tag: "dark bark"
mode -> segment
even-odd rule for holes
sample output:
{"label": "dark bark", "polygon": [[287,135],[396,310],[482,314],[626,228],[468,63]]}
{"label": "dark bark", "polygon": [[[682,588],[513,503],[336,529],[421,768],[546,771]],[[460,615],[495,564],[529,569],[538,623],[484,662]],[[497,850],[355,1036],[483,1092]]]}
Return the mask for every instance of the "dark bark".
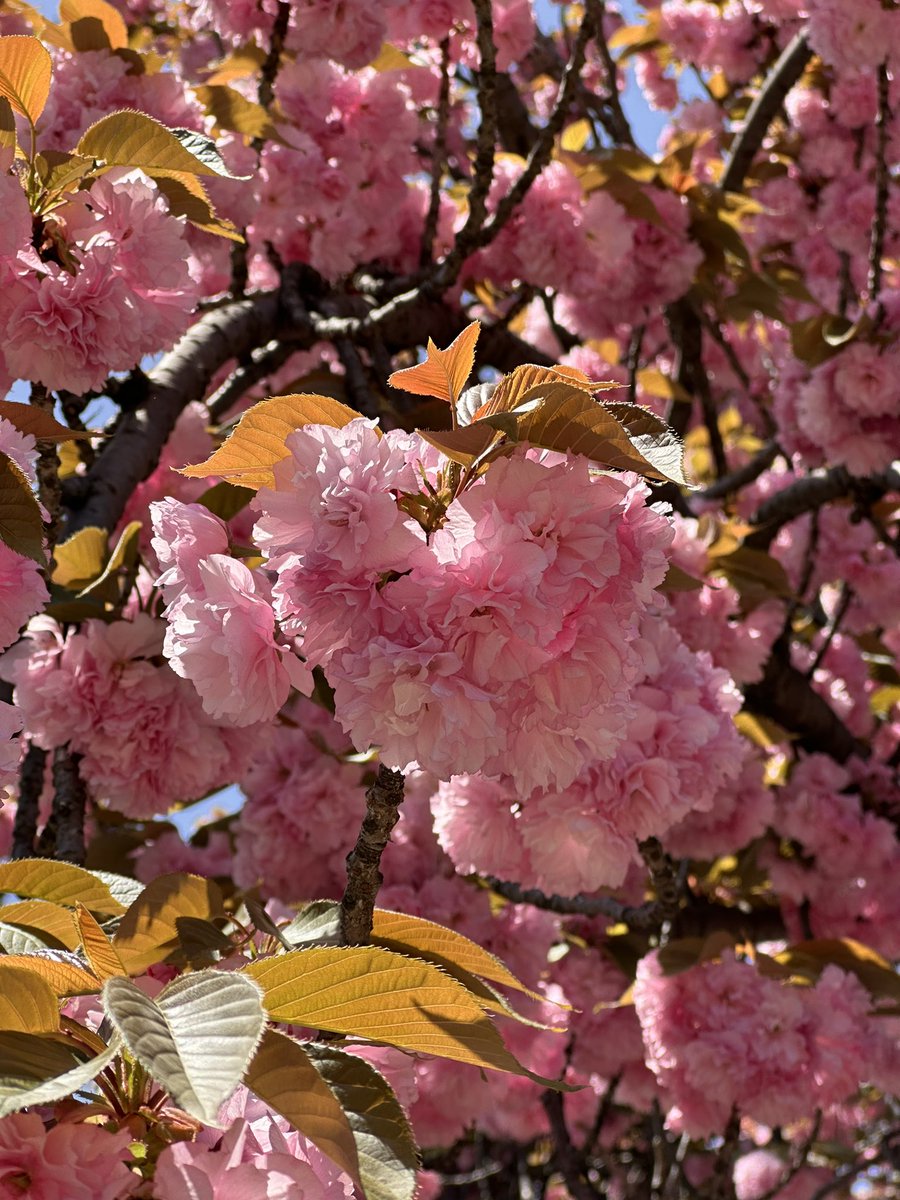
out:
{"label": "dark bark", "polygon": [[342,942],[347,945],[365,945],[371,932],[376,898],[383,879],[380,869],[380,861],[393,829],[399,819],[399,807],[404,797],[404,776],[380,763],[376,777],[366,792],[367,811],[354,847],[347,859],[348,877],[340,908],[340,923]]}

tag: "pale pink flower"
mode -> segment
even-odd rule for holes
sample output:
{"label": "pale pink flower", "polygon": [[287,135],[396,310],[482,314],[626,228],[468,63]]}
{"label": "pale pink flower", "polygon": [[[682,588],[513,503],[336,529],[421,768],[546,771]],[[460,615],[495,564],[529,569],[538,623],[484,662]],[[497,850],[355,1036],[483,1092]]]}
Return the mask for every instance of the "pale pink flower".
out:
{"label": "pale pink flower", "polygon": [[818,1189],[828,1182],[830,1174],[825,1168],[803,1167],[795,1173],[791,1168],[790,1160],[767,1149],[758,1149],[742,1156],[735,1163],[733,1177],[737,1200],[759,1200],[790,1175],[790,1181],[776,1192],[776,1200],[811,1200]]}
{"label": "pale pink flower", "polygon": [[852,5],[839,0],[808,0],[809,18],[809,42],[827,64],[844,71],[872,70],[897,48],[900,37],[896,12],[886,8],[877,0],[853,0]]}
{"label": "pale pink flower", "polygon": [[0,650],[4,649],[16,639],[21,628],[27,620],[42,608],[50,597],[38,564],[31,559],[19,554],[0,541]]}
{"label": "pale pink flower", "polygon": [[166,496],[166,499],[151,502],[149,508],[153,532],[151,544],[161,571],[156,583],[168,603],[173,603],[186,589],[197,593],[202,587],[200,568],[202,561],[213,555],[225,555],[228,551],[228,529],[220,519],[200,504],[187,504]]}
{"label": "pale pink flower", "polygon": [[167,629],[163,651],[175,673],[195,685],[207,713],[218,721],[237,726],[246,726],[273,718],[287,699],[292,686],[309,695],[313,686],[311,671],[288,647],[276,643],[274,612],[264,593],[264,586],[245,565],[223,554],[213,554],[198,564],[199,589],[184,591],[166,610]]}
{"label": "pale pink flower", "polygon": [[112,1134],[98,1126],[84,1123],[59,1123],[47,1131],[38,1113],[16,1113],[0,1120],[0,1199],[19,1200],[25,1195],[31,1200],[123,1200],[134,1193],[142,1180],[125,1166],[130,1159],[129,1145],[133,1137],[126,1128]]}
{"label": "pale pink flower", "polygon": [[21,731],[24,722],[21,712],[11,705],[0,701],[0,799],[17,782],[19,762],[21,757],[21,741],[15,736]]}

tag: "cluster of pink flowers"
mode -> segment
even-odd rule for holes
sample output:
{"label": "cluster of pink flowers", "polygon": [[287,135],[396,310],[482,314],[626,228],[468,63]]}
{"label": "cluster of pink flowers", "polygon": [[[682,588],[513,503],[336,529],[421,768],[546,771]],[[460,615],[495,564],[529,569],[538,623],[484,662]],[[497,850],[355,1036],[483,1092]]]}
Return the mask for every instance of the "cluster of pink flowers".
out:
{"label": "cluster of pink flowers", "polygon": [[67,745],[82,757],[80,770],[93,795],[132,818],[164,813],[177,802],[194,800],[236,778],[256,734],[224,730],[206,716],[194,687],[175,676],[161,658],[165,624],[140,612],[130,621],[86,620],[79,629],[64,633],[51,617],[35,617],[26,636],[3,657],[0,673],[15,685],[14,700],[23,717],[27,736],[44,749]]}
{"label": "cluster of pink flowers", "polygon": [[659,614],[643,621],[639,645],[645,662],[642,675],[630,694],[632,708],[624,739],[612,757],[590,762],[572,783],[527,793],[512,782],[469,776],[456,777],[441,785],[433,803],[440,840],[459,870],[505,874],[555,892],[574,893],[621,884],[637,855],[637,842],[662,835],[690,813],[711,810],[719,793],[734,785],[746,750],[730,719],[740,703],[732,683],[701,654],[692,654]]}
{"label": "cluster of pink flowers", "polygon": [[287,633],[303,633],[303,651],[309,663],[323,668],[335,693],[336,715],[359,749],[378,744],[385,764],[404,770],[416,763],[443,778],[462,770],[509,775],[524,789],[568,785],[586,762],[610,757],[626,733],[627,694],[641,667],[636,620],[664,575],[670,530],[664,518],[646,506],[644,486],[592,473],[586,460],[520,455],[501,461],[449,505],[442,526],[430,535],[397,504],[398,494],[418,494],[417,474],[435,459],[427,445],[405,435],[380,436],[370,423],[358,418],[342,429],[307,427],[288,436],[289,457],[275,466],[275,487],[258,492],[255,536],[277,576],[273,589],[276,614]]}
{"label": "cluster of pink flowers", "polygon": [[96,1125],[79,1122],[61,1122],[48,1129],[37,1112],[13,1114],[0,1120],[0,1195],[10,1199],[26,1196],[31,1200],[122,1200],[136,1192],[141,1179],[129,1170],[131,1134],[126,1128],[113,1134]]}
{"label": "cluster of pink flowers", "polygon": [[792,846],[790,857],[766,855],[766,865],[789,926],[797,937],[802,937],[801,907],[807,906],[809,924],[815,937],[852,937],[892,958],[900,954],[900,847],[893,822],[866,809],[861,793],[853,788],[853,774],[825,756],[816,753],[795,765],[789,783],[780,791],[773,823],[776,832]]}
{"label": "cluster of pink flowers", "polygon": [[41,257],[34,247],[31,216],[18,178],[0,173],[0,196],[7,217],[0,249],[0,318],[6,379],[21,378],[80,393],[101,386],[110,371],[131,369],[146,354],[170,347],[189,323],[199,293],[189,273],[183,221],[171,217],[155,189],[138,173],[119,173],[117,179],[108,174],[54,212],[51,222],[57,236],[65,243],[67,260],[61,263],[53,252]]}
{"label": "cluster of pink flowers", "polygon": [[724,1129],[733,1108],[767,1125],[782,1125],[855,1095],[862,1078],[889,1089],[896,1086],[900,1064],[896,1042],[877,1017],[870,1016],[872,999],[858,979],[834,965],[826,966],[814,987],[798,988],[765,976],[756,967],[729,954],[674,975],[665,975],[655,951],[640,962],[634,987],[635,1008],[642,1027],[648,1063],[666,1097],[668,1126],[700,1138]]}
{"label": "cluster of pink flowers", "polygon": [[339,726],[325,711],[305,702],[291,708],[293,724],[275,728],[265,749],[257,752],[240,781],[246,799],[235,825],[236,849],[232,874],[238,886],[249,889],[258,885],[264,894],[287,902],[340,896],[346,877],[345,860],[366,810],[361,767],[340,761],[339,752],[349,748]]}

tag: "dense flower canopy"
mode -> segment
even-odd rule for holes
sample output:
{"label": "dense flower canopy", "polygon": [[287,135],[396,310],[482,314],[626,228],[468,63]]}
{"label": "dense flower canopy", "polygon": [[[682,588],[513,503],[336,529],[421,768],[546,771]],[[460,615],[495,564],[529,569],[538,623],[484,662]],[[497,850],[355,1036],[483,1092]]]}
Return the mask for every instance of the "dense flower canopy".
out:
{"label": "dense flower canopy", "polygon": [[51,17],[14,0],[0,8],[0,893],[0,1200],[246,1200],[647,1200],[889,1200],[900,1187],[900,342],[900,13],[895,0],[384,0],[65,0]]}

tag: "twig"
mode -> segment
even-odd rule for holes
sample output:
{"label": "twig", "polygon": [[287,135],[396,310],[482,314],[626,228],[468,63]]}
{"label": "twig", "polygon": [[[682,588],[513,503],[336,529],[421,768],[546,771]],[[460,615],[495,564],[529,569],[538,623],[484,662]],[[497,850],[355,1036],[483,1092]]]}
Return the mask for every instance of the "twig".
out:
{"label": "twig", "polygon": [[513,903],[521,903],[562,915],[581,915],[589,917],[603,916],[616,923],[624,923],[635,929],[652,928],[661,922],[661,910],[657,901],[652,901],[640,906],[628,906],[608,896],[592,896],[582,893],[569,897],[545,893],[539,889],[528,889],[514,882],[501,880],[492,876],[483,876],[484,880],[493,891]]}
{"label": "twig", "polygon": [[692,498],[707,501],[720,499],[743,488],[755,480],[770,467],[781,451],[776,441],[768,441],[753,458],[741,467],[730,473],[723,476],[714,483],[694,494]]}
{"label": "twig", "polygon": [[840,597],[837,607],[819,648],[811,665],[806,672],[806,679],[812,680],[827,654],[835,637],[839,630],[854,597],[853,589],[845,580],[842,584]]}
{"label": "twig", "polygon": [[871,749],[853,736],[826,701],[813,690],[808,680],[789,661],[789,640],[785,634],[774,646],[765,666],[762,681],[744,687],[745,709],[771,718],[785,729],[798,735],[798,744],[804,749],[828,754],[838,762],[844,762],[852,756],[868,757]]}
{"label": "twig", "polygon": [[656,922],[661,923],[672,920],[678,912],[681,897],[683,881],[673,861],[656,838],[652,837],[639,843],[639,849],[649,873],[652,886],[656,894]]}
{"label": "twig", "polygon": [[574,97],[585,57],[588,42],[595,32],[592,20],[587,15],[581,23],[571,55],[561,78],[553,111],[534,143],[522,173],[508,193],[501,199],[491,219],[483,228],[477,241],[477,248],[489,244],[501,231],[529,191],[532,185],[550,160],[555,138],[562,128]]}
{"label": "twig", "polygon": [[434,142],[432,152],[432,171],[429,207],[423,231],[420,252],[420,266],[425,267],[431,263],[440,210],[441,181],[446,153],[446,137],[450,107],[449,103],[450,91],[450,39],[446,36],[441,43],[441,70]]}
{"label": "twig", "polygon": [[[56,443],[51,441],[40,441],[36,471],[40,498],[48,514],[45,529],[49,560],[47,568],[48,575],[52,573],[54,549],[58,540],[61,526],[61,486],[59,474],[60,463]],[[49,416],[53,416],[54,400],[45,385],[34,383],[31,385],[30,402],[37,409]]]}
{"label": "twig", "polygon": [[380,870],[381,856],[388,843],[391,832],[399,819],[399,807],[404,797],[404,778],[402,774],[379,763],[376,778],[366,791],[367,810],[354,847],[347,859],[348,879],[340,905],[340,925],[342,942],[347,945],[365,945],[371,932],[376,896],[383,880]]}
{"label": "twig", "polygon": [[900,473],[892,468],[865,479],[854,478],[842,465],[823,472],[806,476],[764,501],[751,520],[757,528],[743,540],[749,548],[767,550],[780,528],[808,512],[812,512],[830,502],[850,496],[861,487],[865,488],[872,502],[888,492],[900,490]]}
{"label": "twig", "polygon": [[553,1137],[553,1154],[571,1196],[576,1200],[596,1200],[599,1194],[586,1177],[586,1167],[582,1156],[573,1143],[565,1119],[562,1093],[548,1090],[541,1095],[541,1103],[546,1113]]}
{"label": "twig", "polygon": [[889,77],[886,59],[878,67],[878,112],[876,121],[875,176],[876,193],[868,262],[868,294],[870,303],[879,302],[878,324],[883,318],[883,306],[880,302],[882,275],[882,262],[885,240],[889,191],[889,172],[887,158],[887,149],[890,118]]}
{"label": "twig", "polygon": [[604,0],[587,0],[587,11],[592,17],[595,34],[595,43],[602,59],[606,75],[608,113],[605,116],[604,124],[615,142],[635,147],[636,143],[628,121],[622,108],[619,94],[617,66],[611,55],[604,31],[603,21],[606,14]]}
{"label": "twig", "polygon": [[34,857],[40,798],[43,790],[45,775],[46,751],[31,742],[20,766],[19,789],[16,810],[14,819],[11,855],[13,859]]}
{"label": "twig", "polygon": [[87,796],[86,788],[79,771],[80,755],[75,754],[66,747],[58,747],[54,752],[52,773],[54,788],[54,795],[51,819],[55,827],[55,859],[82,865],[85,859],[84,821]]}
{"label": "twig", "polygon": [[818,1136],[821,1125],[822,1117],[822,1110],[816,1110],[815,1116],[808,1134],[799,1147],[793,1146],[789,1162],[785,1164],[785,1168],[780,1179],[767,1190],[755,1199],[757,1200],[773,1200],[794,1178],[805,1165],[812,1147]]}
{"label": "twig", "polygon": [[366,417],[378,417],[380,411],[376,396],[371,387],[361,358],[353,342],[348,339],[335,339],[335,348],[345,371],[345,378],[348,396],[354,408]]}
{"label": "twig", "polygon": [[288,0],[279,0],[266,59],[261,66],[257,94],[258,104],[268,112],[274,97],[274,86],[280,67],[290,18],[291,6]]}
{"label": "twig", "polygon": [[636,403],[638,379],[637,380],[645,328],[643,324],[634,328],[629,342],[627,364],[629,376],[629,399],[630,403]]}
{"label": "twig", "polygon": [[289,342],[271,341],[264,346],[253,351],[248,361],[238,366],[214,393],[208,398],[207,403],[211,422],[217,424],[222,421],[231,409],[246,392],[282,366],[296,351],[297,347]]}
{"label": "twig", "polygon": [[788,93],[801,76],[812,54],[804,30],[798,32],[779,57],[749,110],[743,128],[733,142],[720,185],[722,192],[736,192],[742,189],[747,173],[772,121]]}

